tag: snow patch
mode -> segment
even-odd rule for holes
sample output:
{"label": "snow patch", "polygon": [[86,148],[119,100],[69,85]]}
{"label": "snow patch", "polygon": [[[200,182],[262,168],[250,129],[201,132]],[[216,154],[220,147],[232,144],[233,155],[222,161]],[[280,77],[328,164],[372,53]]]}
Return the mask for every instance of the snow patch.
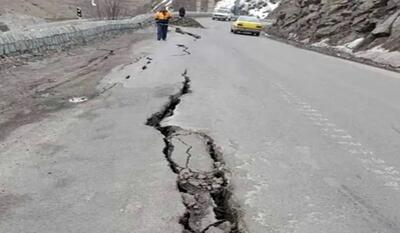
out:
{"label": "snow patch", "polygon": [[326,39],[322,40],[318,42],[312,44],[312,46],[316,47],[320,47],[324,48],[329,47],[331,46],[328,44],[329,39]]}
{"label": "snow patch", "polygon": [[215,7],[215,9],[224,8],[233,9],[235,5],[236,0],[222,0],[218,2],[217,3]]}
{"label": "snow patch", "polygon": [[259,8],[257,8],[249,10],[249,14],[255,16],[259,17],[260,19],[264,19],[268,17],[268,15],[278,7],[280,2],[274,3],[273,3],[269,1],[265,1],[265,2],[267,5],[263,7]]}
{"label": "snow patch", "polygon": [[84,96],[80,97],[73,97],[69,99],[69,102],[72,103],[80,103],[88,101],[88,98]]}
{"label": "snow patch", "polygon": [[246,14],[259,17],[260,19],[264,19],[273,11],[278,7],[280,3],[279,1],[263,0],[220,0],[216,5],[215,9],[224,8],[230,9],[232,10],[236,7],[241,10],[241,14]]}
{"label": "snow patch", "polygon": [[355,48],[359,45],[364,41],[364,38],[359,38],[351,42],[341,45],[340,45],[333,47],[341,51],[349,53],[352,53],[354,49]]}
{"label": "snow patch", "polygon": [[400,53],[399,51],[395,51],[391,52],[385,49],[380,46],[377,46],[369,50],[363,51],[361,51],[354,54],[354,55],[358,57],[370,59],[374,61],[391,65],[395,67],[400,67]]}
{"label": "snow patch", "polygon": [[311,44],[311,46],[321,48],[332,48],[338,52],[342,52],[347,53],[359,58],[363,58],[371,60],[378,63],[387,64],[391,66],[396,68],[400,68],[400,51],[390,51],[385,49],[380,46],[377,46],[371,49],[363,51],[355,52],[354,53],[354,49],[363,42],[366,38],[358,38],[358,39],[342,45],[335,46],[329,45],[329,39],[325,39],[315,43]]}

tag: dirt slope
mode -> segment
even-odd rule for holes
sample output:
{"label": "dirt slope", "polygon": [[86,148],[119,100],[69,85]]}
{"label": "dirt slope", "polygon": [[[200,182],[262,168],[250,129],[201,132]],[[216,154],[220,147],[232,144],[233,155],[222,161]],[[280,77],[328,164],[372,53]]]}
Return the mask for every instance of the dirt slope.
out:
{"label": "dirt slope", "polygon": [[[47,19],[52,20],[70,18],[74,18],[76,15],[76,7],[80,7],[83,9],[84,17],[92,17],[96,15],[96,8],[91,5],[91,0],[22,0],[0,0],[0,7],[1,5],[0,13],[8,12],[12,12],[17,14],[28,15]],[[124,7],[129,15],[133,15],[139,12],[141,13],[150,7],[151,0],[122,0],[125,5]],[[95,0],[98,1],[105,1],[103,0]]]}

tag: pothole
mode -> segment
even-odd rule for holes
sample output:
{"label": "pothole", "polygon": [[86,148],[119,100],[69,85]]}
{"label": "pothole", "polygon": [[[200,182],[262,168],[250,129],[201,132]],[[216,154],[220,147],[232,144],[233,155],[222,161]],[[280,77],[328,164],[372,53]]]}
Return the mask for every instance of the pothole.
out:
{"label": "pothole", "polygon": [[245,226],[242,220],[243,213],[238,205],[233,198],[233,188],[231,184],[231,177],[230,172],[223,159],[223,154],[210,136],[202,132],[189,131],[176,126],[162,126],[161,123],[164,119],[173,115],[174,111],[181,101],[182,97],[190,92],[190,80],[186,70],[182,75],[184,79],[182,86],[179,92],[169,97],[169,101],[160,111],[155,113],[147,120],[146,125],[151,126],[158,130],[164,137],[165,146],[163,150],[163,153],[171,169],[177,176],[177,189],[181,194],[183,203],[186,209],[179,222],[183,227],[183,233],[246,233]]}

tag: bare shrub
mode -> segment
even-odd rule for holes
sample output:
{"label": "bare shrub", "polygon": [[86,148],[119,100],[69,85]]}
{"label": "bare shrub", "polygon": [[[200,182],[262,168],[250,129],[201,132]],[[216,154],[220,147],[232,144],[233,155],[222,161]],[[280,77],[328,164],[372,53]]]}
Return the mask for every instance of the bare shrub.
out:
{"label": "bare shrub", "polygon": [[113,20],[117,19],[122,18],[129,15],[130,12],[127,9],[127,1],[125,0],[102,0],[96,2],[96,9],[97,17],[102,18]]}

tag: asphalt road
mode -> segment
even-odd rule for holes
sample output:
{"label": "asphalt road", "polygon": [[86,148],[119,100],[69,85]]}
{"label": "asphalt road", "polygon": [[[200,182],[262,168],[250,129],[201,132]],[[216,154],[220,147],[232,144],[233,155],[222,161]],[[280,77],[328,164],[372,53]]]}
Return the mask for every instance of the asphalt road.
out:
{"label": "asphalt road", "polygon": [[172,116],[162,122],[162,126],[178,126],[186,130],[205,133],[215,140],[232,175],[234,200],[240,205],[247,231],[254,233],[278,232],[299,233],[400,233],[400,91],[400,74],[382,70],[300,49],[261,37],[230,34],[228,23],[201,19],[207,29],[183,29],[202,36],[196,40],[188,35],[171,33],[167,43],[150,40],[139,43],[132,52],[133,63],[119,66],[103,79],[98,89],[113,88],[94,99],[51,115],[42,121],[21,127],[0,143],[0,186],[0,232],[49,232],[123,232],[152,233],[181,232],[179,221],[185,210],[176,186],[176,175],[172,173],[163,155],[163,136],[153,128],[145,125],[147,118],[164,107],[170,96],[178,92],[182,85],[184,70],[190,79],[190,92],[182,97]]}

